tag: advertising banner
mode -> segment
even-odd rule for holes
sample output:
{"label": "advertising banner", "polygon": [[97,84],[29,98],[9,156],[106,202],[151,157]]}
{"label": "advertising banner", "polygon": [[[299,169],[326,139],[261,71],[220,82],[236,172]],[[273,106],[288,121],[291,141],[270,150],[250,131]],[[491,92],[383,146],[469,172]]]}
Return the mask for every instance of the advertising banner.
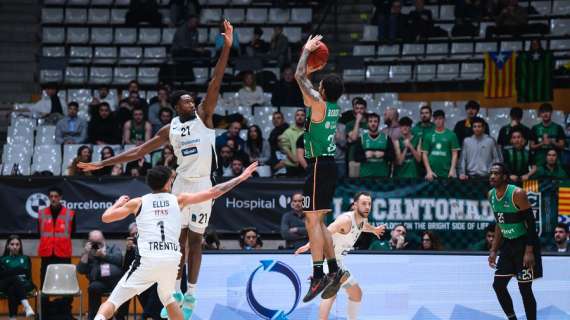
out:
{"label": "advertising banner", "polygon": [[[344,265],[357,280],[363,292],[362,302],[358,319],[383,320],[449,320],[496,320],[505,318],[492,287],[493,271],[488,265],[486,256],[445,255],[407,255],[349,254],[345,259]],[[198,280],[197,306],[193,318],[198,320],[213,319],[285,319],[296,320],[317,319],[320,296],[305,304],[301,299],[308,289],[309,283],[306,279],[312,271],[310,255],[258,254],[205,254],[202,261],[202,271]],[[532,284],[538,307],[538,320],[570,320],[570,300],[567,292],[570,285],[567,268],[570,262],[570,256],[549,256],[543,258],[545,277]],[[347,294],[341,288],[329,319],[347,319]],[[524,310],[516,282],[512,280],[509,285],[517,315],[524,319]]]}

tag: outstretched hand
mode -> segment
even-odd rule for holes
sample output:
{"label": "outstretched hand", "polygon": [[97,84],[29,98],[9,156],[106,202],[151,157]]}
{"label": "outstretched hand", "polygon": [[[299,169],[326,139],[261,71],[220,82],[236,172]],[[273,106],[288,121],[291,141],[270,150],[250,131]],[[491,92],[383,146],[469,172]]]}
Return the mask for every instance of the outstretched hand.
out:
{"label": "outstretched hand", "polygon": [[303,48],[309,52],[312,52],[316,50],[320,43],[320,40],[323,38],[322,35],[317,35],[313,37],[311,36],[310,35]]}
{"label": "outstretched hand", "polygon": [[93,162],[89,163],[79,162],[77,165],[77,167],[83,171],[87,172],[88,171],[92,171],[97,170],[103,168],[103,165],[99,162]]}
{"label": "outstretched hand", "polygon": [[302,253],[306,252],[310,250],[310,243],[308,243],[302,246],[295,250],[294,255],[298,255]]}
{"label": "outstretched hand", "polygon": [[232,48],[231,47],[233,43],[233,27],[230,22],[227,19],[223,21],[224,27],[224,32],[220,34],[223,36],[224,40],[224,46],[230,48]]}
{"label": "outstretched hand", "polygon": [[258,165],[258,162],[256,161],[251,164],[244,170],[240,176],[240,180],[243,181],[244,181],[250,178],[257,169]]}

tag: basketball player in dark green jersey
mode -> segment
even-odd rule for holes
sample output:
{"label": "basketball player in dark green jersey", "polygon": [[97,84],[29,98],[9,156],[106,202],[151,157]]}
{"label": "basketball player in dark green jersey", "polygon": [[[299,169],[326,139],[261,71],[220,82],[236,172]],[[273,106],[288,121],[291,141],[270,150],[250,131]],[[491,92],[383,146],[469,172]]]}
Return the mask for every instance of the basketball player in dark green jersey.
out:
{"label": "basketball player in dark green jersey", "polygon": [[[512,277],[516,277],[523,302],[527,320],[536,320],[537,310],[536,301],[532,289],[532,281],[543,276],[539,242],[535,224],[535,218],[525,191],[508,183],[508,173],[503,163],[494,163],[490,170],[490,183],[494,188],[488,193],[489,201],[497,223],[495,229],[495,236],[492,243],[488,260],[491,267],[496,269],[493,286],[500,304],[508,319],[517,320],[514,310],[512,301],[507,288],[508,283]],[[500,246],[500,255],[498,263],[496,263],[497,251]]]}
{"label": "basketball player in dark green jersey", "polygon": [[[332,203],[337,177],[334,157],[336,149],[335,138],[336,128],[340,113],[337,101],[343,93],[343,81],[338,75],[332,74],[326,75],[319,84],[318,90],[314,89],[308,75],[317,70],[308,70],[307,63],[310,53],[317,49],[322,38],[319,34],[313,38],[309,38],[303,49],[297,68],[295,77],[303,94],[304,104],[308,108],[304,134],[305,156],[308,164],[304,190],[303,209],[306,217],[305,222],[311,245],[311,252],[313,263],[313,275],[310,288],[303,300],[306,303],[322,292],[322,299],[332,298],[340,288],[341,280],[345,273],[338,266],[335,257],[331,235],[324,223],[325,215],[332,211]],[[324,276],[323,267],[324,258],[326,258],[329,270],[328,274]],[[323,65],[317,69],[323,69]]]}

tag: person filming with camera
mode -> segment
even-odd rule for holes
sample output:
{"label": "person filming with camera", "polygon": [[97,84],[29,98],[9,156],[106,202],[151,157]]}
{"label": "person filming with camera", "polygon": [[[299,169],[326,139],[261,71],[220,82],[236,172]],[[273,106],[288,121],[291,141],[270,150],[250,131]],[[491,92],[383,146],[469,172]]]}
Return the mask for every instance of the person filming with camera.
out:
{"label": "person filming with camera", "polygon": [[79,262],[77,266],[77,272],[86,275],[89,280],[88,292],[89,296],[89,320],[94,318],[101,303],[101,298],[103,294],[108,293],[113,289],[123,275],[122,266],[122,253],[120,248],[113,244],[107,244],[103,234],[100,230],[93,230],[89,232],[88,240],[85,246]]}

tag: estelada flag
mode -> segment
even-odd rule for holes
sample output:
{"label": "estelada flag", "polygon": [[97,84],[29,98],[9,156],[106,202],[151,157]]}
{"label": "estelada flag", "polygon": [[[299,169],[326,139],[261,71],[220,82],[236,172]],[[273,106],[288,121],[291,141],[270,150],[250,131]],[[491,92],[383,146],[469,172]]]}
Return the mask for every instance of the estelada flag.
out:
{"label": "estelada flag", "polygon": [[506,52],[485,53],[485,73],[484,96],[488,98],[500,98],[511,97],[516,94],[516,60],[517,56],[515,52],[508,51]]}

